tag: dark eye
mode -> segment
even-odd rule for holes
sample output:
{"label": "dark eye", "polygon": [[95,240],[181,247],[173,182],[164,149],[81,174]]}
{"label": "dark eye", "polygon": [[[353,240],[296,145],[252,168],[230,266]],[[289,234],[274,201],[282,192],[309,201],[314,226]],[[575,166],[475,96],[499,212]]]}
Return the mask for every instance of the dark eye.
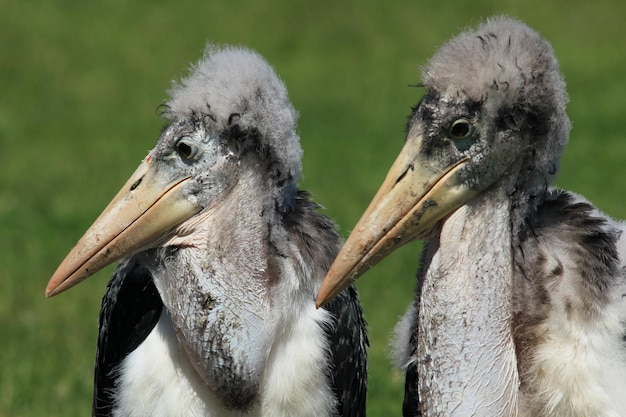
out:
{"label": "dark eye", "polygon": [[198,150],[196,145],[190,138],[186,137],[182,137],[177,141],[175,146],[178,153],[182,158],[187,159],[192,159],[197,156]]}
{"label": "dark eye", "polygon": [[470,121],[464,118],[461,118],[454,121],[450,126],[448,130],[448,135],[450,139],[455,140],[459,140],[470,139],[474,134],[474,128]]}

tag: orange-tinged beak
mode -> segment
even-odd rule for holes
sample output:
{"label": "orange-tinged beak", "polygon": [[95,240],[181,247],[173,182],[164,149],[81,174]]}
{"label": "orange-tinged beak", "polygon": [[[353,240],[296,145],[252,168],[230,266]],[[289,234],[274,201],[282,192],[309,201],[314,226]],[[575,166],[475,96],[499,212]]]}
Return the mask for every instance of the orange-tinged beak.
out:
{"label": "orange-tinged beak", "polygon": [[459,173],[470,158],[465,157],[445,166],[433,167],[432,161],[426,165],[420,152],[423,139],[421,135],[410,135],[380,188],[343,246],[331,267],[320,289],[316,303],[318,308],[331,299],[352,283],[359,277],[392,252],[410,241],[427,236],[439,221],[471,199],[477,194],[461,181]]}
{"label": "orange-tinged beak", "polygon": [[51,297],[70,288],[110,264],[149,247],[151,243],[182,222],[200,211],[200,207],[185,199],[183,193],[183,186],[190,177],[186,176],[175,178],[156,168],[152,161],[151,155],[148,156],[69,253],[51,278],[45,290],[46,297]]}

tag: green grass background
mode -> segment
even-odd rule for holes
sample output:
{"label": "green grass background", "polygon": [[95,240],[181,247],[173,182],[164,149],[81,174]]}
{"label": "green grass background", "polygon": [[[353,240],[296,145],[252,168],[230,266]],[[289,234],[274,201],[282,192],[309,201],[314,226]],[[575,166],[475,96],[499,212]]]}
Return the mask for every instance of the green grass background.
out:
{"label": "green grass background", "polygon": [[[287,84],[293,104],[301,113],[299,129],[305,154],[303,188],[309,189],[346,236],[368,203],[401,146],[406,116],[423,91],[407,86],[420,80],[418,67],[449,37],[491,15],[505,13],[523,19],[553,42],[572,98],[568,110],[574,126],[559,178],[559,185],[585,195],[612,216],[626,218],[626,116],[626,3],[619,0],[571,1],[345,1],[157,1],[0,0],[0,416],[84,416],[90,413],[93,362],[99,304],[111,267],[69,292],[46,301],[42,292],[53,270],[155,143],[162,124],[156,111],[173,79],[185,74],[189,64],[199,58],[207,41],[249,45],[267,58]],[[396,253],[358,282],[371,335],[369,400],[369,416],[400,415],[404,379],[388,361],[388,338],[395,322],[412,300],[419,245],[414,244]]]}

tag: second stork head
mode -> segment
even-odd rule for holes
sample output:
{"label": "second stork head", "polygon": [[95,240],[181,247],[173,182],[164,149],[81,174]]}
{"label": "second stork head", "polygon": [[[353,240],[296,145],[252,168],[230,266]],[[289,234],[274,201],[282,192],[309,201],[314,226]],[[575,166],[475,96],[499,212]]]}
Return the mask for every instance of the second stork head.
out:
{"label": "second stork head", "polygon": [[466,31],[442,46],[423,70],[422,79],[426,92],[409,117],[405,144],[374,198],[355,227],[332,267],[318,297],[318,306],[331,298],[397,248],[413,240],[434,237],[440,222],[457,209],[492,187],[499,187],[510,193],[528,193],[519,197],[525,200],[541,193],[554,181],[563,149],[567,141],[570,124],[565,112],[567,97],[564,83],[551,47],[542,37],[522,23],[506,18],[496,18],[476,31]]}

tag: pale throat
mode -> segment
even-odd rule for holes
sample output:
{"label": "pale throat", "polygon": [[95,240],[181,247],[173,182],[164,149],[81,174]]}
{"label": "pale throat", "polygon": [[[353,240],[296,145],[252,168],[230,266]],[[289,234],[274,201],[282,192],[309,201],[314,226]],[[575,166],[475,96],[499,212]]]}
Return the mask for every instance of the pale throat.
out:
{"label": "pale throat", "polygon": [[513,268],[511,247],[510,204],[507,195],[494,196],[495,190],[478,197],[452,214],[442,226],[440,237],[429,242],[422,288],[419,309],[419,333],[417,355],[420,399],[425,416],[481,416],[490,415],[507,416],[516,414],[519,378],[511,329],[511,301]]}

